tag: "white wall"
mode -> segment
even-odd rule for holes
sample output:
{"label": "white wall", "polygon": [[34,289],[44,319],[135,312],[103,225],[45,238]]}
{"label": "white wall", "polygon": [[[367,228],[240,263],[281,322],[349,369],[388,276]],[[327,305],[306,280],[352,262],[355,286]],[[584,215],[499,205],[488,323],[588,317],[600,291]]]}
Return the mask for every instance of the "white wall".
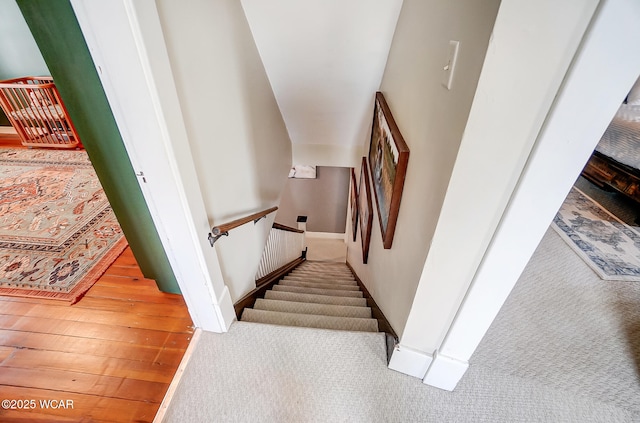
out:
{"label": "white wall", "polygon": [[236,317],[228,290],[224,282],[216,254],[209,248],[206,235],[210,227],[206,213],[190,149],[157,11],[154,0],[123,0],[106,3],[92,0],[72,0],[72,5],[112,110],[133,167],[139,176],[138,181],[195,326],[217,332],[225,332]]}
{"label": "white wall", "polygon": [[431,353],[438,348],[457,311],[498,224],[540,130],[597,4],[598,0],[552,0],[532,2],[524,0],[503,0],[498,15],[473,104],[432,242],[401,344],[419,351]]}
{"label": "white wall", "polygon": [[[240,3],[233,0],[175,2],[168,0],[158,0],[157,5],[190,145],[208,216],[212,225],[220,224],[277,205],[291,164],[291,143]],[[267,219],[235,229],[215,244],[225,282],[234,302],[254,287],[254,278],[274,214]]]}
{"label": "white wall", "polygon": [[[346,146],[322,144],[307,144],[299,143],[293,145],[293,164],[324,166],[347,167],[356,167],[360,165],[361,159],[364,153],[362,145],[352,146]],[[370,128],[365,138],[369,137]],[[372,104],[371,109],[372,114]]]}
{"label": "white wall", "polygon": [[[383,249],[379,223],[375,211],[368,263],[363,265],[359,234],[356,243],[349,241],[348,259],[399,336],[403,333],[427,253],[429,249],[476,87],[499,2],[498,0],[481,2],[470,0],[454,2],[443,0],[426,2],[422,0],[405,0],[401,11],[383,79],[381,89],[410,150],[407,175],[393,245],[389,250]],[[460,40],[460,49],[452,87],[449,92],[441,83],[449,40]],[[368,140],[363,140],[366,145],[364,151],[368,153]],[[347,234],[351,231],[348,221]]]}
{"label": "white wall", "polygon": [[[379,86],[402,0],[371,1],[367,0],[242,0],[250,26],[294,146],[309,144],[325,146],[359,147],[369,130],[374,94]],[[302,160],[297,151],[294,155],[296,164],[305,164],[331,166],[354,166],[358,161],[344,163],[344,155],[329,154],[338,161],[311,162]]]}
{"label": "white wall", "polygon": [[[640,18],[640,4],[621,0],[610,0],[599,7],[560,90],[502,219],[455,320],[438,352],[439,357],[453,358],[457,362],[468,361],[503,304],[584,165],[640,70],[640,55],[627,54],[640,46],[640,28],[636,24]],[[429,382],[430,368],[424,382]]]}

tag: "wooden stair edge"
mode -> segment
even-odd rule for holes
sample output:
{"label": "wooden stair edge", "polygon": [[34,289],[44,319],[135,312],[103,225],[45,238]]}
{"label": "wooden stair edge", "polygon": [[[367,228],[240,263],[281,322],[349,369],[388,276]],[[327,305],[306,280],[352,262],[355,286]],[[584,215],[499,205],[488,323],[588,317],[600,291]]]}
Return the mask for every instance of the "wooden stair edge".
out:
{"label": "wooden stair edge", "polygon": [[264,293],[276,284],[281,279],[306,260],[305,258],[300,257],[277,269],[264,277],[256,281],[256,288],[249,292],[234,304],[234,308],[237,319],[241,320],[242,313],[245,308],[249,308],[253,306],[257,298],[264,297]]}
{"label": "wooden stair edge", "polygon": [[379,331],[384,332],[388,335],[393,338],[393,342],[398,343],[399,338],[390,323],[377,304],[349,262],[347,260],[346,264],[352,272],[355,279],[363,294],[367,301],[367,305],[371,308],[372,317],[378,321],[378,325]]}

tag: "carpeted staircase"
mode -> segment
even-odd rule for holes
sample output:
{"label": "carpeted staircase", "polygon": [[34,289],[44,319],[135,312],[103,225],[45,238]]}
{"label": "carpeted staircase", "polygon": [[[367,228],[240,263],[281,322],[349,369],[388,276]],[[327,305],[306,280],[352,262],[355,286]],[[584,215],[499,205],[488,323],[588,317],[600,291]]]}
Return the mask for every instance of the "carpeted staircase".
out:
{"label": "carpeted staircase", "polygon": [[372,318],[371,311],[349,268],[343,263],[306,261],[291,272],[265,293],[265,297],[257,299],[253,308],[248,308],[243,311],[241,321],[279,325],[353,331],[378,332],[378,321]]}

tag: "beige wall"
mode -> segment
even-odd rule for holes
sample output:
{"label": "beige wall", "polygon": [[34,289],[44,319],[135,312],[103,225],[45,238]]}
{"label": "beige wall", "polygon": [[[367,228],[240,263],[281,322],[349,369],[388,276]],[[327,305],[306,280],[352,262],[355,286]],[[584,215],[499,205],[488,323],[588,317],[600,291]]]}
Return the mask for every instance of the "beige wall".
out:
{"label": "beige wall", "polygon": [[[196,170],[208,216],[212,225],[223,223],[278,204],[291,163],[291,143],[240,3],[233,0],[175,2],[170,0],[158,0],[157,4]],[[270,226],[274,218],[272,213],[268,219],[236,229],[215,244],[225,282],[234,302],[254,287],[254,278]]]}
{"label": "beige wall", "polygon": [[350,168],[338,167],[317,167],[317,179],[288,179],[276,217],[276,222],[297,228],[297,216],[308,216],[306,229],[311,232],[344,233],[346,218],[350,179]]}
{"label": "beige wall", "polygon": [[[399,335],[403,332],[433,235],[466,123],[499,4],[498,0],[480,2],[468,0],[453,3],[445,0],[430,1],[416,0],[404,0],[381,87],[396,121],[410,149],[410,156],[399,216],[392,248],[388,250],[383,249],[380,229],[376,212],[374,216],[368,264],[363,266],[359,234],[355,243],[349,242],[348,259]],[[457,66],[455,70],[452,89],[448,90],[442,85],[443,67],[446,63],[449,40],[456,40],[460,42]]]}

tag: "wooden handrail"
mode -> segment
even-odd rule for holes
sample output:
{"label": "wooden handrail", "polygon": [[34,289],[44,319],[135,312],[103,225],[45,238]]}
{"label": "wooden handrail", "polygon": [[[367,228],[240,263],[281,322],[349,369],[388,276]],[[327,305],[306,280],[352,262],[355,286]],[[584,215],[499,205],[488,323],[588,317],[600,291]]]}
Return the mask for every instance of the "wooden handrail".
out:
{"label": "wooden handrail", "polygon": [[305,231],[291,227],[275,222],[274,222],[272,226],[272,228],[286,231],[298,233],[304,233]]}
{"label": "wooden handrail", "polygon": [[272,207],[270,208],[253,214],[224,224],[213,227],[208,237],[210,242],[211,246],[222,236],[228,236],[228,231],[237,227],[245,224],[251,221],[255,224],[259,220],[263,218],[270,213],[276,211],[279,207]]}

